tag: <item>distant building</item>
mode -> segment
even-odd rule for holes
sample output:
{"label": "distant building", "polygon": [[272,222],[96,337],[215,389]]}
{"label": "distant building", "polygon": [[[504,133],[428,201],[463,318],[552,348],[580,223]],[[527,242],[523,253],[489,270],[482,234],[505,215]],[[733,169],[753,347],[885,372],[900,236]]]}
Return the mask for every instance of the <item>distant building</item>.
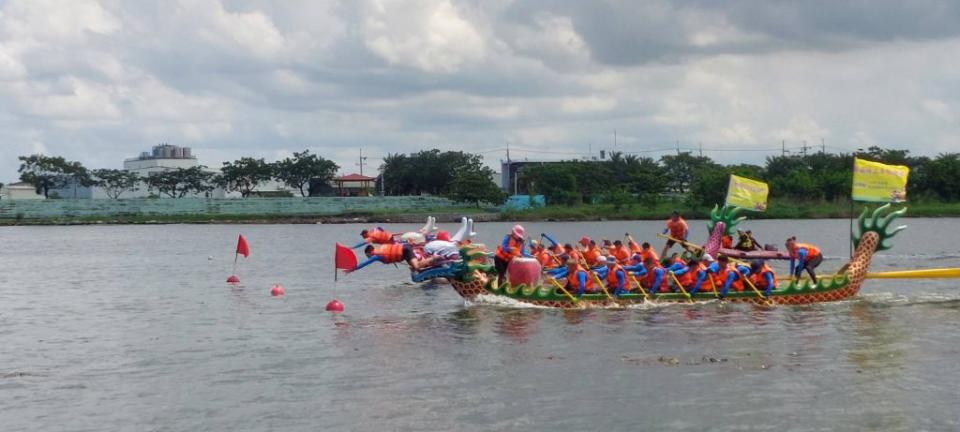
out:
{"label": "distant building", "polygon": [[376,184],[377,178],[360,175],[360,174],[353,173],[343,176],[337,177],[333,179],[334,190],[338,196],[368,196],[376,192]]}
{"label": "distant building", "polygon": [[521,174],[525,168],[533,166],[538,166],[559,163],[563,161],[529,160],[501,160],[501,169],[499,187],[504,191],[511,195],[528,194],[527,185],[523,183],[519,180]]}
{"label": "distant building", "polygon": [[16,182],[18,183],[7,184],[0,188],[0,199],[19,200],[30,200],[45,199],[44,194],[38,194],[34,186],[28,183],[22,182]]}
{"label": "distant building", "polygon": [[137,157],[125,160],[123,164],[123,169],[127,171],[135,172],[145,177],[151,173],[181,168],[186,169],[199,166],[198,159],[192,155],[190,147],[181,147],[165,143],[153,147],[152,152],[143,152]]}

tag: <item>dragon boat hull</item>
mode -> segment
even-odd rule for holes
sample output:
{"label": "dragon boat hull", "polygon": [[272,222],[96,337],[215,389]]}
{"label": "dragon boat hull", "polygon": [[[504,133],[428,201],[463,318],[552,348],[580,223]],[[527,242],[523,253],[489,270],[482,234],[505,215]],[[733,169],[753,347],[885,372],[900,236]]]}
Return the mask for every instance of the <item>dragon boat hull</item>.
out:
{"label": "dragon boat hull", "polygon": [[[508,282],[498,286],[496,274],[488,263],[486,255],[464,248],[460,254],[466,258],[464,268],[449,281],[459,295],[468,300],[477,301],[483,296],[495,296],[537,306],[557,308],[622,307],[646,302],[657,303],[694,303],[718,300],[718,295],[713,291],[702,291],[692,295],[676,292],[652,294],[643,293],[635,287],[628,293],[615,298],[603,292],[588,293],[576,298],[558,287],[563,285],[563,279],[555,284],[542,280],[529,284],[512,285]],[[888,213],[889,205],[876,209],[870,218],[866,209],[860,217],[859,235],[853,237],[857,245],[854,255],[841,271],[833,275],[822,275],[816,284],[806,280],[782,284],[768,296],[764,296],[750,289],[740,292],[729,292],[723,299],[729,302],[762,305],[796,305],[844,300],[857,295],[864,281],[873,255],[876,251],[890,248],[886,241],[905,227],[901,226],[888,231],[887,227],[892,220],[904,213],[905,209]],[[736,211],[723,213],[732,218]]]}

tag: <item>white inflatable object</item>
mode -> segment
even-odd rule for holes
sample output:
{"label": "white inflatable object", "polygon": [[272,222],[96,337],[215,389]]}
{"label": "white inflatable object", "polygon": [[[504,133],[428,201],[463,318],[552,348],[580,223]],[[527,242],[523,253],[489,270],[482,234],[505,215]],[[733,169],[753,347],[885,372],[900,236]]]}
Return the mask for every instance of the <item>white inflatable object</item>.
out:
{"label": "white inflatable object", "polygon": [[439,230],[436,226],[436,219],[432,216],[428,216],[426,223],[422,228],[417,231],[423,235]]}
{"label": "white inflatable object", "polygon": [[468,234],[469,226],[467,217],[461,217],[461,226],[459,230],[451,237],[451,241],[457,242],[461,242],[465,239],[470,237],[466,234]]}

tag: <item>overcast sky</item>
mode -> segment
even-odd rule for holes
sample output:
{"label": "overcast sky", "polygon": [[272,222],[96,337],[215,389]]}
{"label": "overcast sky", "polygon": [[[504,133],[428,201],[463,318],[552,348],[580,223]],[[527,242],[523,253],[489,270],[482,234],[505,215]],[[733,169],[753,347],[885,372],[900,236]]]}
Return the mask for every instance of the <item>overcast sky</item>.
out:
{"label": "overcast sky", "polygon": [[960,1],[662,1],[356,0],[343,1],[175,0],[0,0],[0,183],[16,179],[17,156],[39,152],[78,160],[92,168],[114,168],[160,141],[190,147],[209,167],[246,155],[274,160],[306,148],[338,162],[344,172],[357,172],[356,159],[361,145],[372,171],[385,154],[431,148],[482,152],[492,165],[502,158],[509,143],[512,158],[569,158],[613,147],[617,130],[616,150],[659,157],[665,148],[703,146],[705,154],[723,162],[759,162],[782,146],[825,145],[829,151],[847,151],[876,144],[928,155],[960,150]]}

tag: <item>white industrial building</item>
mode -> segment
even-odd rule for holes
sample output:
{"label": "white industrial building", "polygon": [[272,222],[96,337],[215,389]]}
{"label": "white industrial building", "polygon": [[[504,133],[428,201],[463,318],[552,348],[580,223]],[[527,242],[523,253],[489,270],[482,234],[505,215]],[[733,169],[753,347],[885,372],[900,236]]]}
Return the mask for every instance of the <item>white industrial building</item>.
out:
{"label": "white industrial building", "polygon": [[38,194],[34,186],[24,182],[15,183],[4,185],[0,188],[0,199],[19,200],[30,200],[45,199],[44,194]]}

